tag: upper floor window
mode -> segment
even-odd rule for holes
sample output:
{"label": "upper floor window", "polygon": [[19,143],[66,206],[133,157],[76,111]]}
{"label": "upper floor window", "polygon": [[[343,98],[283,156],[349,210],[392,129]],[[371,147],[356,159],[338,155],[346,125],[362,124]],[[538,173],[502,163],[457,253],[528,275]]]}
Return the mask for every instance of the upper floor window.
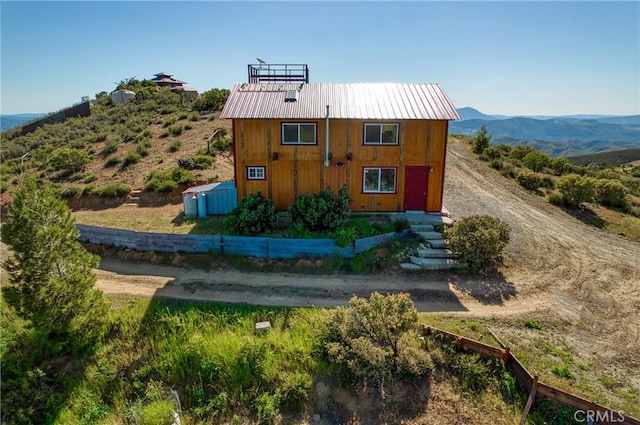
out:
{"label": "upper floor window", "polygon": [[398,124],[378,123],[372,123],[370,124],[365,124],[364,131],[364,144],[379,144],[394,145],[398,144]]}
{"label": "upper floor window", "polygon": [[316,123],[282,123],[282,144],[316,144]]}

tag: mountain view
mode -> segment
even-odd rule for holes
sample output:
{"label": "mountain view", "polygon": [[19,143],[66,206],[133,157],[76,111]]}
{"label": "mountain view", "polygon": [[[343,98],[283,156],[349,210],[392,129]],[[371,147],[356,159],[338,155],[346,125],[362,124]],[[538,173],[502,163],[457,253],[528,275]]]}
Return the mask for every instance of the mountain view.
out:
{"label": "mountain view", "polygon": [[640,115],[622,116],[596,115],[546,116],[523,116],[511,117],[503,115],[488,115],[470,107],[457,109],[463,120],[451,122],[449,127],[452,134],[473,135],[484,124],[491,135],[493,144],[507,144],[512,145],[525,144],[554,156],[573,156],[622,149],[640,147]]}

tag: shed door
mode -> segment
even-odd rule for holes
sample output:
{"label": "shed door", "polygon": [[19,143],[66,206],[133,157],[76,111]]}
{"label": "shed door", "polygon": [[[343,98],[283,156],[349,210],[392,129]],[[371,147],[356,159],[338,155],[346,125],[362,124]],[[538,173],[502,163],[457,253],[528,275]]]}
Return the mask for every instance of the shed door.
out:
{"label": "shed door", "polygon": [[407,210],[426,210],[426,205],[428,181],[430,166],[407,166],[405,169],[405,186],[404,209]]}

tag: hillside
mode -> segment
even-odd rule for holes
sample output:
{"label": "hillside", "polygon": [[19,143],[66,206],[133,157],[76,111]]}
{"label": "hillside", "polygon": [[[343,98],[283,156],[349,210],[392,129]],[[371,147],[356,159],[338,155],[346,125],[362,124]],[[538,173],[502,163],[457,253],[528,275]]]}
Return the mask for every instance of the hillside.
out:
{"label": "hillside", "polygon": [[[180,160],[190,160],[192,169],[180,171],[184,181],[200,182],[221,181],[232,179],[233,174],[231,162],[222,155],[216,155],[213,141],[207,154],[207,140],[218,127],[230,131],[230,122],[217,119],[219,112],[195,112],[193,102],[188,102],[180,95],[166,91],[158,91],[144,100],[114,106],[107,96],[93,102],[91,116],[84,118],[72,118],[63,123],[48,124],[24,136],[10,131],[2,134],[0,174],[3,192],[15,184],[21,172],[38,176],[56,183],[64,193],[74,196],[111,185],[121,184],[132,190],[145,189],[152,172],[168,172],[177,168]],[[228,146],[228,138],[223,137],[217,141]],[[23,164],[22,155],[26,155]]]}
{"label": "hillside", "polygon": [[640,148],[636,148],[634,149],[625,149],[592,154],[582,155],[567,158],[574,164],[579,165],[597,164],[608,165],[629,163],[640,160]]}

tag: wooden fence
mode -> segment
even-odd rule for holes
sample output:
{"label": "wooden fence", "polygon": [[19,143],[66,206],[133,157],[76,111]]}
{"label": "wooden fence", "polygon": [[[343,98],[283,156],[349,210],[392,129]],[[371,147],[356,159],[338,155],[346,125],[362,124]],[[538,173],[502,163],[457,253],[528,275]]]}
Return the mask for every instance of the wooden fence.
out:
{"label": "wooden fence", "polygon": [[219,253],[275,259],[288,259],[310,257],[324,257],[334,255],[339,255],[345,258],[351,258],[358,254],[383,243],[391,239],[401,237],[405,233],[390,233],[356,240],[352,245],[344,248],[338,247],[333,239],[301,239],[216,235],[172,234],[143,232],[82,225],[77,224],[80,234],[78,239],[82,242],[86,242],[135,250],[171,253],[183,252],[188,253]]}
{"label": "wooden fence", "polygon": [[525,406],[520,424],[524,424],[531,408],[537,398],[543,397],[558,405],[564,405],[572,407],[578,411],[576,418],[576,423],[595,424],[640,425],[640,420],[626,415],[622,412],[611,409],[560,389],[538,381],[538,377],[531,374],[510,351],[508,347],[497,348],[459,335],[425,325],[422,325],[422,336],[436,335],[455,342],[458,350],[466,350],[474,352],[485,358],[496,358],[501,360],[519,384],[530,394]]}

